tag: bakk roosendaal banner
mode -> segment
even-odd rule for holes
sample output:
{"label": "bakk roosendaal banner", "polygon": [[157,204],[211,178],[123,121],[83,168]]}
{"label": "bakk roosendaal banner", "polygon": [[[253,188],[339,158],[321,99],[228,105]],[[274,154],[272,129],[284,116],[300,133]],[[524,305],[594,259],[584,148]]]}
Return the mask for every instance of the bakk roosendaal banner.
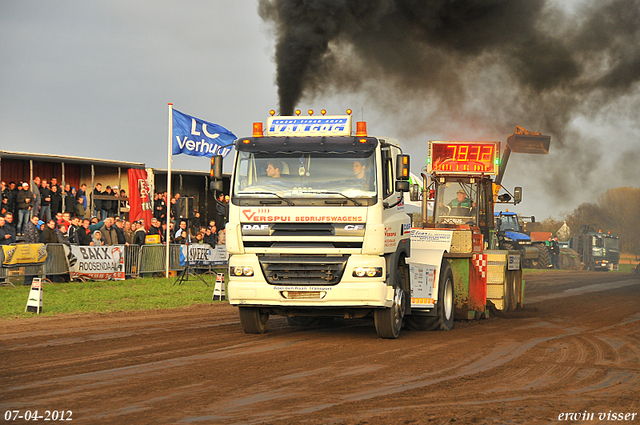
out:
{"label": "bakk roosendaal banner", "polygon": [[222,265],[227,264],[228,257],[225,245],[217,245],[214,249],[208,244],[192,244],[188,245],[182,245],[180,252],[180,265],[185,267],[186,263],[187,249],[189,253],[189,260],[190,266],[199,266]]}
{"label": "bakk roosendaal banner", "polygon": [[125,260],[124,255],[125,249],[125,245],[97,246],[70,246],[64,245],[67,257],[71,279],[82,277],[92,280],[125,280]]}
{"label": "bakk roosendaal banner", "polygon": [[223,147],[233,143],[236,137],[233,133],[221,126],[201,120],[173,109],[172,142],[172,155],[185,154],[192,156],[200,156],[211,157],[214,155],[219,154],[225,157],[231,150],[231,146]]}

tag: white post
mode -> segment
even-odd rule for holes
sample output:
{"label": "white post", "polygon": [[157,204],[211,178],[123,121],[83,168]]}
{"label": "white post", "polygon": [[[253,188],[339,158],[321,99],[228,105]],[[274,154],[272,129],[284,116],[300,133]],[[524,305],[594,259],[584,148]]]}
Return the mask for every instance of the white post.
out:
{"label": "white post", "polygon": [[166,220],[167,225],[166,234],[166,256],[165,277],[169,278],[170,254],[170,219],[171,201],[170,203],[171,195],[171,173],[172,151],[172,138],[173,104],[168,102],[169,109],[168,138],[168,162],[167,185],[167,196],[166,205],[167,209]]}

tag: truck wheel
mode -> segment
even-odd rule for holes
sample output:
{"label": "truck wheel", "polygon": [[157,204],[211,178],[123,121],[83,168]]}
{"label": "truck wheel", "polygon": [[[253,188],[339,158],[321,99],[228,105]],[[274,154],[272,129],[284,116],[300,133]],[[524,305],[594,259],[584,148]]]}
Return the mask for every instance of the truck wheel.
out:
{"label": "truck wheel", "polygon": [[436,317],[411,315],[406,317],[406,325],[408,329],[423,331],[447,331],[452,329],[454,325],[454,297],[453,274],[449,263],[445,260],[440,275],[438,294],[438,300],[436,304]]}
{"label": "truck wheel", "polygon": [[269,316],[267,313],[262,313],[259,308],[253,307],[239,307],[239,312],[241,324],[244,332],[248,334],[260,334],[265,333]]}
{"label": "truck wheel", "polygon": [[540,244],[535,245],[538,249],[538,255],[537,264],[534,265],[538,268],[543,269],[548,268],[550,261],[549,252],[546,245]]}
{"label": "truck wheel", "polygon": [[376,330],[379,337],[393,339],[398,338],[402,327],[405,310],[404,294],[403,289],[404,275],[400,269],[398,269],[395,276],[394,295],[393,304],[391,308],[377,309],[374,313],[374,321]]}

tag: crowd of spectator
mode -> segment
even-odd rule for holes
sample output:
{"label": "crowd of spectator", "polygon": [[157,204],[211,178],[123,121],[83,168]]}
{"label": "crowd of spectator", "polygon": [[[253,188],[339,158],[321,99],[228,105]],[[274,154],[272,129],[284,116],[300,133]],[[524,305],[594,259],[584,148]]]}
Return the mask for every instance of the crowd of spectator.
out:
{"label": "crowd of spectator", "polygon": [[194,211],[194,217],[187,221],[181,220],[178,211],[178,200],[181,194],[177,193],[170,200],[170,217],[167,221],[167,193],[155,193],[153,200],[153,216],[147,231],[144,220],[130,222],[126,219],[126,192],[115,187],[107,186],[103,192],[101,183],[96,183],[91,195],[93,209],[88,208],[89,202],[86,184],[81,184],[78,189],[67,184],[60,186],[54,176],[49,181],[35,177],[32,183],[12,181],[7,185],[3,180],[0,184],[1,201],[0,206],[0,245],[16,244],[18,237],[22,237],[25,243],[58,243],[90,246],[101,245],[131,244],[142,245],[148,240],[146,236],[156,236],[152,241],[166,243],[167,226],[169,226],[170,243],[207,243],[212,246],[226,243],[225,227],[228,196],[221,195],[216,202],[218,221],[213,220],[205,224],[198,211]]}

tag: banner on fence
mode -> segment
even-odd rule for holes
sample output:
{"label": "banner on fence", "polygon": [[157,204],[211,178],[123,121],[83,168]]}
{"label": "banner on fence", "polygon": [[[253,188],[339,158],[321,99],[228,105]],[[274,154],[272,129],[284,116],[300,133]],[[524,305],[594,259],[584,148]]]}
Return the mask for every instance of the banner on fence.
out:
{"label": "banner on fence", "polygon": [[125,245],[97,246],[65,246],[65,252],[69,266],[70,278],[72,279],[82,277],[93,280],[125,280],[125,260],[124,256],[125,250]]}
{"label": "banner on fence", "polygon": [[189,264],[192,266],[199,266],[222,265],[227,264],[228,257],[225,245],[218,245],[214,248],[207,244],[192,244],[188,245],[182,245],[180,249],[180,265],[185,266],[186,264],[187,252],[189,252]]}
{"label": "banner on fence", "polygon": [[3,267],[10,267],[43,264],[47,257],[46,245],[39,243],[41,244],[23,244],[6,246],[2,246],[0,251],[1,259],[1,263]]}

